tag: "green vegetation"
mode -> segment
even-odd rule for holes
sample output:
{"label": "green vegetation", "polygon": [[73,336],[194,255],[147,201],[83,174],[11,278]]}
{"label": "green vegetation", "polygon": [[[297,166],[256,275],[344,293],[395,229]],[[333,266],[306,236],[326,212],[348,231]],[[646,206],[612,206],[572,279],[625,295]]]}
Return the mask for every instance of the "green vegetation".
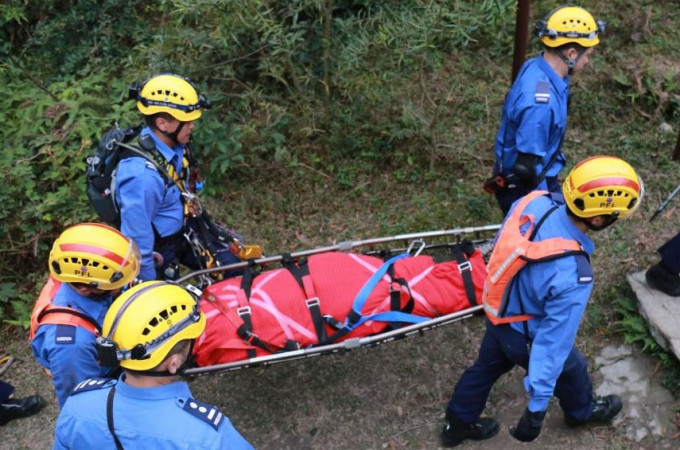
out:
{"label": "green vegetation", "polygon": [[[52,240],[67,225],[94,218],[84,194],[84,160],[106,128],[136,124],[139,116],[126,98],[128,83],[167,70],[190,76],[217,105],[200,122],[195,142],[208,183],[207,202],[216,217],[264,245],[270,253],[345,239],[497,222],[500,218],[495,204],[479,187],[492,166],[492,144],[509,78],[514,27],[514,0],[447,1],[293,0],[190,0],[48,0],[44,1],[4,0],[0,6],[0,144],[0,201],[0,268],[0,315],[12,324],[25,324],[32,299],[44,279],[45,263]],[[607,323],[623,317],[619,327],[632,343],[641,341],[634,307],[614,308],[606,300],[610,287],[625,284],[625,273],[644,268],[655,258],[654,249],[677,230],[680,209],[671,207],[650,226],[646,222],[648,215],[678,182],[676,165],[669,160],[680,122],[680,49],[675,45],[680,13],[674,3],[660,0],[625,0],[592,4],[596,15],[609,21],[606,34],[588,70],[573,79],[570,119],[565,148],[571,162],[601,152],[622,156],[636,166],[644,177],[648,194],[638,216],[595,238],[600,248],[594,262],[597,279],[592,311],[586,319],[590,330],[611,329]],[[558,1],[531,1],[534,14],[550,11]]]}

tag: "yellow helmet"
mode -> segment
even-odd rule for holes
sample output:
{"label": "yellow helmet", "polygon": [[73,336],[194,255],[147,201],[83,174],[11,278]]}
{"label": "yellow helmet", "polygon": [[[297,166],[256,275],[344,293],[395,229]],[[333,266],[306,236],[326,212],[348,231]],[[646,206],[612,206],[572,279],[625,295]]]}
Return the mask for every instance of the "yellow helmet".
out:
{"label": "yellow helmet", "polygon": [[199,119],[202,114],[202,109],[210,109],[213,105],[207,98],[203,96],[189,79],[176,74],[162,74],[153,77],[141,84],[135,82],[130,86],[129,95],[131,99],[136,100],[138,110],[145,115],[151,115],[163,112],[167,113],[181,122],[193,121]]}
{"label": "yellow helmet", "polygon": [[611,215],[618,218],[625,218],[634,212],[641,202],[644,195],[644,185],[642,180],[630,164],[619,158],[610,156],[595,156],[582,161],[573,168],[562,184],[562,189],[566,205],[573,214],[582,218],[589,218],[601,215]]}
{"label": "yellow helmet", "polygon": [[159,365],[167,356],[171,349],[179,342],[186,339],[195,339],[204,331],[206,319],[199,309],[198,300],[186,289],[178,284],[162,281],[148,281],[132,287],[116,299],[109,309],[104,320],[102,336],[98,341],[100,360],[103,365],[113,366],[113,362],[118,362],[124,368],[137,371],[148,371]]}
{"label": "yellow helmet", "polygon": [[556,9],[552,12],[544,19],[537,22],[536,27],[536,33],[542,43],[549,47],[558,47],[570,43],[575,43],[585,47],[595,47],[599,42],[599,34],[604,32],[606,25],[604,21],[596,21],[592,15],[586,10],[578,6],[567,5]]}
{"label": "yellow helmet", "polygon": [[55,240],[49,256],[49,270],[53,277],[61,282],[72,283],[83,283],[95,288],[106,290],[115,290],[133,281],[139,273],[141,257],[139,249],[132,239],[125,236],[117,230],[107,225],[92,223],[81,223],[68,228]]}

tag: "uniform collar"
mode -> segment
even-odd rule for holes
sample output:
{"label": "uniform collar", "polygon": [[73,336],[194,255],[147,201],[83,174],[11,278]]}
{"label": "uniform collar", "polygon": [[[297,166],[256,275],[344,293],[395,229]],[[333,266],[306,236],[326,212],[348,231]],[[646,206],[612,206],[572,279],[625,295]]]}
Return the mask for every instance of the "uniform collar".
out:
{"label": "uniform collar", "polygon": [[547,76],[551,83],[557,90],[559,92],[567,90],[569,86],[569,77],[568,75],[563,78],[561,78],[544,58],[542,52],[536,59],[538,65],[542,72]]}
{"label": "uniform collar", "polygon": [[188,398],[192,396],[187,383],[180,381],[176,381],[165,385],[146,388],[140,388],[129,385],[124,382],[125,374],[123,373],[120,377],[116,386],[116,392],[124,396],[131,398],[145,400],[174,399],[180,397]]}
{"label": "uniform collar", "polygon": [[165,160],[169,162],[173,160],[176,156],[181,159],[183,155],[184,147],[183,145],[179,144],[171,148],[160,139],[149,127],[145,127],[141,132],[142,135],[149,135],[154,141],[156,148],[163,156]]}
{"label": "uniform collar", "polygon": [[560,206],[558,211],[556,211],[560,216],[560,220],[562,220],[566,227],[568,232],[572,238],[579,242],[585,252],[586,251],[590,257],[593,252],[595,247],[593,241],[582,231],[573,223],[569,216],[567,212],[566,206],[564,204]]}

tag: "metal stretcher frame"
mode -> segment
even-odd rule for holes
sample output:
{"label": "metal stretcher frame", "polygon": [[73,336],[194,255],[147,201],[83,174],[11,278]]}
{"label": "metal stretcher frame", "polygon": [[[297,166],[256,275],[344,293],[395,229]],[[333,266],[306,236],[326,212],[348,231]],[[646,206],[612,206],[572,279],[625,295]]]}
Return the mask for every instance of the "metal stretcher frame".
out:
{"label": "metal stretcher frame", "polygon": [[[261,356],[232,362],[187,369],[184,374],[190,376],[232,371],[249,368],[273,365],[274,364],[349,351],[358,348],[369,348],[417,334],[468,318],[482,310],[482,306],[478,305],[466,309],[442,316],[432,318],[424,322],[410,325],[364,337],[350,339],[336,343]],[[332,246],[322,247],[291,253],[292,258],[297,259],[321,253],[340,251],[346,252],[363,247],[368,247],[395,242],[403,242],[409,251],[415,243],[421,244],[419,252],[423,249],[451,245],[466,238],[476,243],[491,241],[489,238],[482,238],[482,234],[487,234],[498,230],[501,225],[485,225],[487,226],[457,228],[453,229],[408,234],[354,241],[345,241]],[[262,265],[283,261],[283,254],[258,259],[251,262],[245,261],[226,266],[210,268],[192,272],[176,281],[181,284],[185,284],[192,279],[199,279],[215,272],[247,267],[251,264]],[[444,244],[426,245],[424,239],[441,237],[455,237],[457,241]]]}

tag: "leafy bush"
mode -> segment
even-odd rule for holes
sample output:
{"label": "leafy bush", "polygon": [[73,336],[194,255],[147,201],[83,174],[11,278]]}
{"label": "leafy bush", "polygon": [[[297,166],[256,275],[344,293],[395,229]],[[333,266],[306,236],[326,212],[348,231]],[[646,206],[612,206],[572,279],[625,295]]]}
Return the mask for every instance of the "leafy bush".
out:
{"label": "leafy bush", "polygon": [[[35,287],[22,284],[28,274],[42,269],[52,240],[67,225],[95,218],[84,195],[84,161],[104,131],[119,122],[122,127],[140,122],[133,103],[126,100],[128,83],[162,72],[176,72],[191,77],[219,107],[203,116],[196,143],[209,179],[209,194],[216,194],[220,178],[254,175],[254,167],[282,166],[305,167],[337,179],[341,186],[354,190],[359,179],[394,169],[396,179],[409,184],[424,179],[440,158],[454,158],[461,170],[480,161],[457,151],[456,135],[449,125],[448,96],[453,87],[429,84],[438,72],[450,72],[463,48],[482,48],[492,56],[507,56],[512,46],[515,0],[382,2],[365,0],[235,0],[223,3],[212,0],[50,0],[43,2],[7,1],[0,5],[0,82],[6,94],[0,98],[0,175],[3,179],[0,233],[7,240],[0,252],[0,264],[5,268],[3,294],[15,290],[18,298]],[[6,311],[25,319],[25,310],[1,307]]]}

